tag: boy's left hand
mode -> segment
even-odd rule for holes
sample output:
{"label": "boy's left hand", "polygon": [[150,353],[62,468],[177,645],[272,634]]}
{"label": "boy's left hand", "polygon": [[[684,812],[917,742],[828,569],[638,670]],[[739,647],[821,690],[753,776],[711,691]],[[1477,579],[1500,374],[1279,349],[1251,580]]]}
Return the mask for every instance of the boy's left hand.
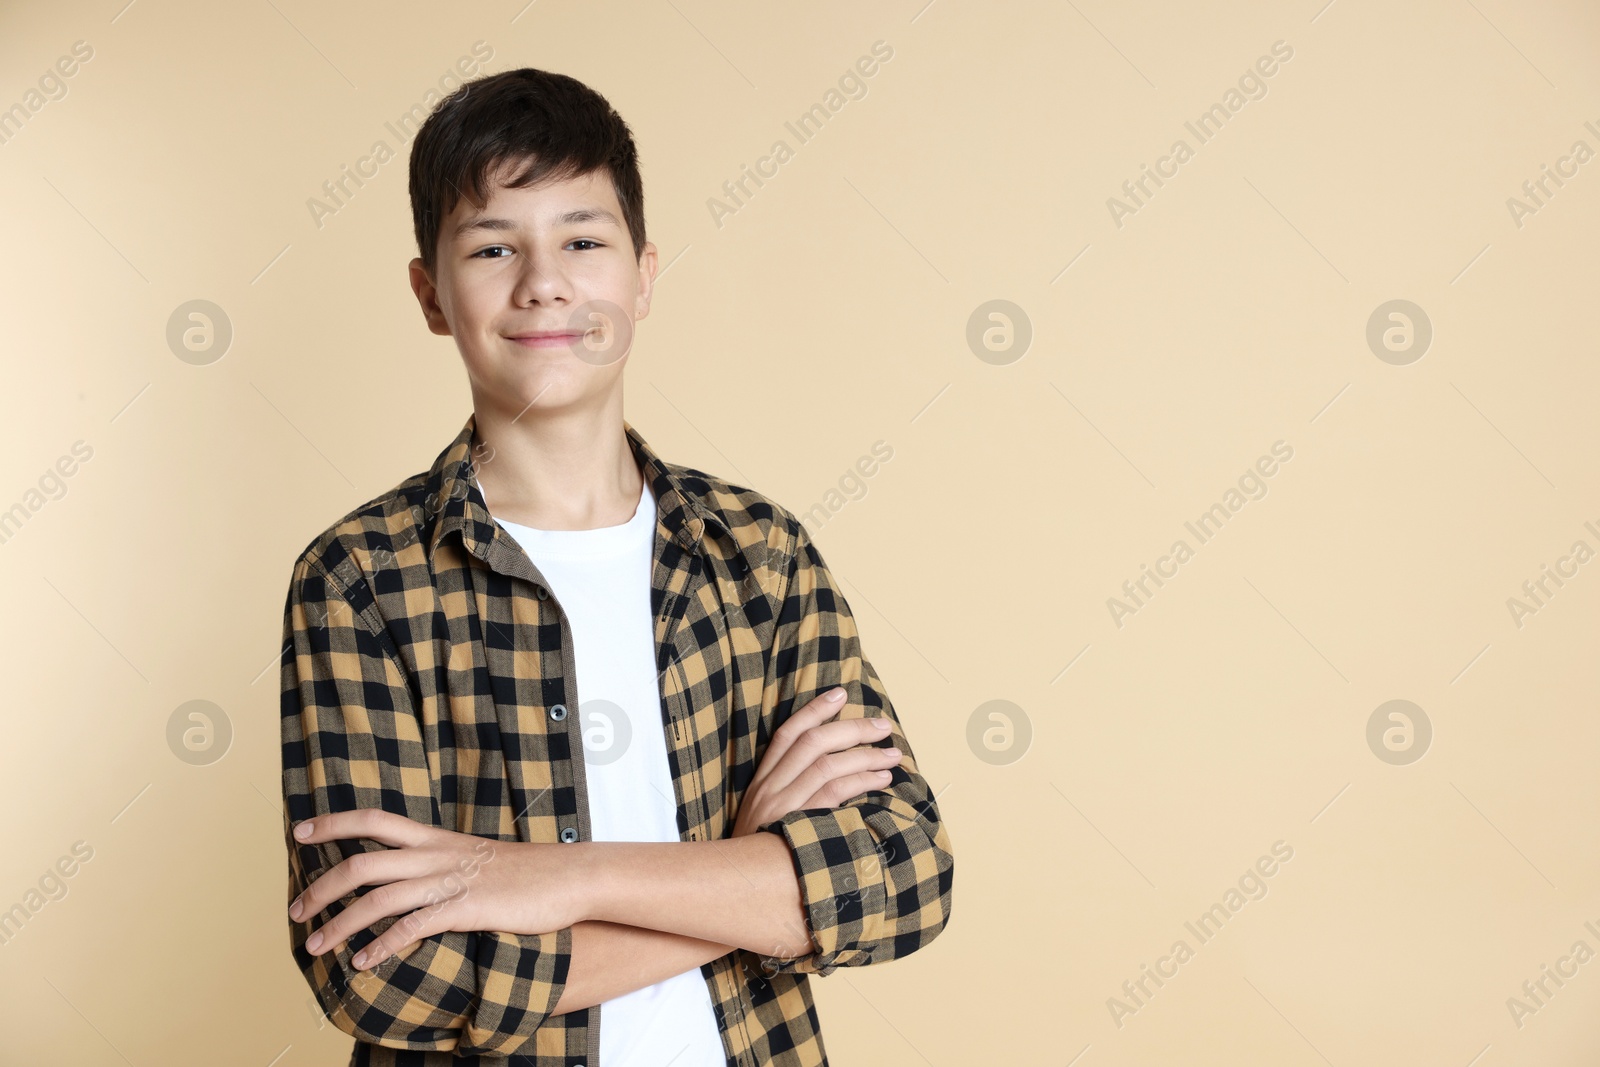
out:
{"label": "boy's left hand", "polygon": [[304,947],[314,956],[336,949],[354,934],[389,916],[403,916],[353,959],[363,971],[420,940],[441,932],[493,930],[521,934],[549,933],[582,920],[582,895],[569,885],[576,868],[556,854],[561,845],[497,841],[426,825],[381,809],[358,809],[319,816],[295,825],[294,840],[302,845],[363,837],[392,847],[348,857],[311,884],[289,907],[290,919],[306,922],[362,885],[376,886],[310,935]]}

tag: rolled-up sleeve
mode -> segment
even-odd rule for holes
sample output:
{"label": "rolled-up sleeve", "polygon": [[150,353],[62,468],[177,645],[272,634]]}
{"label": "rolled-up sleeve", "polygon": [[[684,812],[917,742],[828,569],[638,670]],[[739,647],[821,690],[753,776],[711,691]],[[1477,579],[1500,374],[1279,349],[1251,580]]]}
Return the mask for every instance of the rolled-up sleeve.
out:
{"label": "rolled-up sleeve", "polygon": [[770,720],[766,737],[795,711],[834,686],[844,686],[849,696],[838,717],[883,716],[891,723],[890,735],[876,745],[899,748],[903,757],[886,786],[865,792],[836,807],[796,810],[759,828],[782,836],[792,851],[814,952],[794,958],[757,956],[766,974],[793,972],[827,975],[838,967],[878,963],[904,956],[931,942],[948,922],[952,902],[953,858],[948,832],[882,682],[863,652],[849,605],[803,525],[788,514],[790,543],[763,703]]}
{"label": "rolled-up sleeve", "polygon": [[[285,609],[281,699],[281,743],[288,871],[288,902],[347,857],[388,847],[367,839],[304,844],[291,837],[291,826],[308,818],[356,808],[381,808],[429,825],[441,825],[435,787],[411,688],[362,578],[346,584],[308,555],[296,564]],[[360,886],[318,915],[289,924],[292,955],[330,1020],[339,1028],[361,1041],[394,1048],[508,1056],[529,1042],[562,995],[571,960],[571,927],[536,936],[496,932],[446,932],[427,937],[363,972],[351,964],[352,957],[397,920],[392,916],[355,935],[336,951],[314,956],[304,950],[306,937],[374,887]]]}

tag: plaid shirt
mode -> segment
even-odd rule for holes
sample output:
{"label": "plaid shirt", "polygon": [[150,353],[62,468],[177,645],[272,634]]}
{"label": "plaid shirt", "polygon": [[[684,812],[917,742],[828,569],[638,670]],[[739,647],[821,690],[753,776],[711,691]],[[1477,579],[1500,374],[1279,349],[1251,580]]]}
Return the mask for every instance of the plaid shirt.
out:
{"label": "plaid shirt", "polygon": [[[469,421],[432,467],[351,513],[311,543],[295,564],[286,604],[281,703],[281,743],[289,901],[348,855],[386,847],[367,839],[303,845],[288,835],[292,823],[330,812],[373,806],[431,825],[501,841],[552,842],[591,839],[580,723],[573,643],[565,619],[530,559],[488,512],[473,479],[477,464],[493,458]],[[882,714],[903,757],[888,784],[833,808],[800,809],[760,828],[781,835],[791,849],[815,952],[785,961],[740,949],[702,966],[730,1066],[814,1067],[828,1062],[807,976],[899,958],[932,941],[949,919],[954,868],[949,837],[883,685],[863,653],[850,609],[807,532],[791,512],[753,491],[660,459],[626,421],[626,437],[658,504],[651,591],[662,715],[681,840],[725,839],[773,732],[794,711],[836,684],[849,691],[843,716]],[[350,959],[396,920],[385,919],[336,951],[313,957],[302,948],[310,932],[374,887],[362,886],[320,915],[290,923],[291,952],[329,1019],[356,1039],[351,1065],[529,1064],[535,1067],[597,1067],[600,1006],[552,1016],[571,964],[571,927],[544,933],[448,932],[429,937],[361,973]]]}

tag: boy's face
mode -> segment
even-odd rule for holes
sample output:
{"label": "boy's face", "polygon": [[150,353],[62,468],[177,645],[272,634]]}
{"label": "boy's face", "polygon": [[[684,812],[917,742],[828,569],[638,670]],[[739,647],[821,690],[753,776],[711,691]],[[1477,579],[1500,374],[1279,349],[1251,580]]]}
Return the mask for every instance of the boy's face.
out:
{"label": "boy's face", "polygon": [[621,390],[622,373],[636,321],[647,315],[657,262],[656,247],[647,241],[637,261],[610,176],[603,171],[523,189],[507,189],[499,181],[511,172],[508,165],[495,175],[487,203],[481,210],[462,197],[441,224],[434,277],[428,276],[419,257],[410,263],[411,282],[432,333],[454,336],[468,374],[477,413],[510,422],[528,414],[600,408]]}

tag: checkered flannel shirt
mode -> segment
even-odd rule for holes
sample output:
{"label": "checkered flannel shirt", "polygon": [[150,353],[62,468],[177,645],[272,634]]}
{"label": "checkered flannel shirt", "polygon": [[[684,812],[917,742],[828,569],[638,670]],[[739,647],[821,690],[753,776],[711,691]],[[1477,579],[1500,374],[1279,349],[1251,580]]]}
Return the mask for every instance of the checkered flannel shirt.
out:
{"label": "checkered flannel shirt", "polygon": [[[381,808],[429,825],[501,841],[548,842],[591,839],[579,718],[573,642],[563,615],[530,558],[488,512],[472,476],[489,453],[470,420],[431,468],[349,514],[311,543],[296,562],[287,598],[281,700],[281,745],[289,901],[347,856],[386,847],[366,839],[302,845],[288,834],[292,824],[317,815],[364,807]],[[730,1067],[816,1067],[828,1062],[807,975],[896,959],[930,942],[945,927],[951,906],[953,859],[947,830],[880,679],[862,652],[852,612],[807,532],[792,513],[759,493],[660,459],[626,421],[626,437],[658,504],[651,590],[662,713],[681,840],[724,839],[776,726],[820,693],[838,684],[850,694],[842,716],[885,715],[902,758],[889,783],[836,807],[797,810],[762,827],[790,845],[814,951],[788,960],[737,949],[702,966]],[[529,1064],[538,1067],[597,1067],[600,1006],[553,1015],[571,964],[571,927],[534,935],[489,931],[436,933],[363,973],[351,958],[396,920],[385,919],[333,952],[313,957],[302,946],[311,932],[372,888],[364,886],[304,922],[290,922],[291,952],[329,1020],[356,1039],[351,1065]]]}

